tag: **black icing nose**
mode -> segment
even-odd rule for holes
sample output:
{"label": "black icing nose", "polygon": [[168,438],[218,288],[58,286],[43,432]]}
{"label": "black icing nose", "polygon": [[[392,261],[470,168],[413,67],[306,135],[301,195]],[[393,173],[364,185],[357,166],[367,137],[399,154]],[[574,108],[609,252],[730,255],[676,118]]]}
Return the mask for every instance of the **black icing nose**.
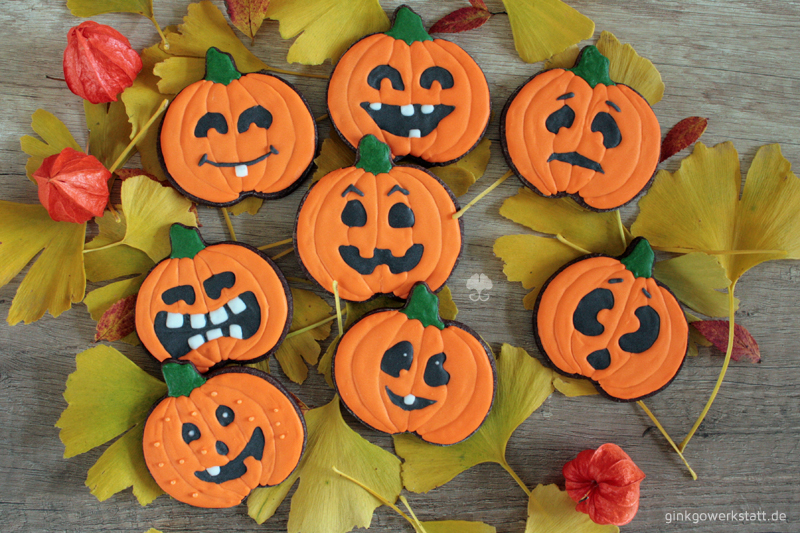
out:
{"label": "black icing nose", "polygon": [[219,455],[221,455],[225,456],[228,454],[229,450],[227,446],[224,442],[220,441],[216,441],[216,450]]}
{"label": "black icing nose", "polygon": [[597,370],[601,370],[605,369],[609,367],[611,362],[609,350],[603,349],[594,352],[588,355],[587,361],[593,368]]}

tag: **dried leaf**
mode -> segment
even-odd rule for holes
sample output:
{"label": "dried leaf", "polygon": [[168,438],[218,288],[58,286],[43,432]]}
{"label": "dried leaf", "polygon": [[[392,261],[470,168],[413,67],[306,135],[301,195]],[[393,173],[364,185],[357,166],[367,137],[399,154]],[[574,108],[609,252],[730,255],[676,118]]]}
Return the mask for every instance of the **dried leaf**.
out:
{"label": "dried leaf", "polygon": [[652,107],[663,98],[665,87],[659,72],[650,60],[638,55],[630,44],[623,45],[612,33],[603,30],[596,44],[599,51],[610,60],[610,78],[617,83],[622,83],[631,87],[641,94]]}
{"label": "dried leaf", "polygon": [[[691,253],[667,260],[656,262],[654,266],[654,277],[668,287],[683,304],[698,312],[708,316],[728,316],[729,312],[728,298],[727,294],[719,291],[730,287],[730,280],[726,277],[724,269],[716,257],[701,253]],[[735,301],[735,309],[738,309],[738,297]]]}
{"label": "dried leaf", "polygon": [[451,521],[422,521],[421,523],[427,533],[496,533],[496,528],[482,522],[477,522],[455,520]]}
{"label": "dried leaf", "polygon": [[659,162],[663,162],[684,149],[689,147],[699,139],[706,130],[708,123],[708,118],[693,116],[684,119],[677,123],[667,134],[662,142],[661,153]]}
{"label": "dried leaf", "polygon": [[590,380],[573,378],[554,373],[553,384],[555,389],[568,397],[577,397],[598,394],[598,391]]}
{"label": "dried leaf", "polygon": [[484,174],[490,158],[490,151],[491,141],[486,136],[473,151],[455,163],[440,167],[434,167],[429,170],[447,184],[456,197],[466,194],[471,186]]}
{"label": "dried leaf", "polygon": [[502,0],[507,11],[517,52],[523,61],[530,63],[542,61],[574,44],[591,37],[594,32],[594,22],[560,0],[538,0],[534,2],[527,0]]}
{"label": "dried leaf", "polygon": [[282,39],[290,39],[302,33],[290,47],[286,62],[313,65],[321,64],[329,58],[334,64],[353,42],[366,35],[386,31],[389,27],[389,20],[377,0],[306,0],[302,3],[291,0],[272,0],[267,11],[267,17],[280,22],[279,28]]}
{"label": "dried leaf", "polygon": [[127,224],[124,212],[118,212],[120,218],[118,222],[110,211],[106,211],[103,217],[94,219],[98,226],[99,232],[86,246],[87,253],[84,254],[84,265],[87,279],[94,282],[99,282],[149,271],[156,264],[145,252],[121,243],[127,231]]}
{"label": "dried leaf", "polygon": [[404,460],[402,467],[404,487],[413,492],[426,492],[446,483],[462,472],[478,464],[490,462],[506,465],[505,450],[509,439],[518,426],[536,410],[553,391],[553,372],[543,366],[522,349],[503,344],[500,355],[497,359],[497,393],[492,410],[482,425],[472,437],[460,443],[445,447],[428,444],[412,434],[394,435],[395,452]]}
{"label": "dried leaf", "polygon": [[330,137],[324,140],[319,154],[314,161],[316,168],[312,176],[311,185],[329,173],[335,170],[351,166],[355,163],[355,153],[348,147],[344,143],[338,135],[331,128]]}
{"label": "dried leaf", "polygon": [[[126,111],[126,106],[120,99],[114,102],[93,104],[87,100],[84,100],[84,109],[86,124],[89,134],[89,153],[94,156],[107,168],[111,168],[130,142],[131,130]],[[117,166],[123,166],[127,159]]]}
{"label": "dried leaf", "polygon": [[531,493],[528,508],[528,516],[525,533],[619,533],[619,527],[612,525],[600,525],[593,522],[588,515],[577,511],[575,503],[566,492],[562,491],[554,484],[544,485],[539,484]]}
{"label": "dried leaf", "polygon": [[129,295],[114,303],[102,316],[98,322],[94,341],[97,342],[101,340],[112,341],[116,341],[128,336],[135,331],[135,320],[134,315],[136,300],[136,295]]}
{"label": "dried leaf", "polygon": [[247,500],[249,515],[260,524],[272,516],[298,478],[300,482],[292,498],[287,527],[288,533],[345,533],[356,527],[369,527],[374,510],[381,505],[379,501],[355,484],[335,473],[333,467],[363,482],[389,501],[394,502],[401,491],[400,462],[394,455],[366,441],[346,424],[341,415],[338,396],[326,406],[308,411],[305,415],[308,432],[307,448],[298,468],[286,481],[275,487],[254,489]]}
{"label": "dried leaf", "polygon": [[67,0],[67,7],[74,16],[83,18],[87,18],[106,13],[117,12],[124,12],[140,14],[149,18],[153,18],[153,13],[152,0]]}
{"label": "dried leaf", "polygon": [[469,0],[470,4],[474,7],[478,9],[488,10],[488,8],[484,0]]}
{"label": "dried leaf", "polygon": [[43,140],[37,139],[29,135],[25,135],[20,139],[21,149],[30,156],[26,164],[26,174],[33,181],[33,173],[39,168],[46,157],[60,153],[65,148],[70,147],[77,151],[83,151],[63,123],[51,113],[42,109],[38,109],[33,113],[31,127]]}
{"label": "dried leaf", "polygon": [[233,25],[251,39],[253,39],[265,19],[270,0],[225,0],[228,15]]}
{"label": "dried leaf", "polygon": [[[145,274],[132,278],[115,282],[89,292],[84,299],[84,304],[86,305],[92,319],[99,322],[111,307],[116,303],[127,298],[133,297],[134,299],[146,275]],[[133,345],[139,345],[139,340],[134,330],[131,330],[131,332],[121,338],[122,341]]]}
{"label": "dried leaf", "polygon": [[[747,329],[739,324],[734,324],[734,342],[731,357],[734,361],[745,361],[753,363],[761,363],[760,349],[756,341],[752,336]],[[715,346],[721,352],[726,353],[728,348],[729,326],[729,322],[722,320],[703,320],[696,321],[691,324],[701,335]]]}
{"label": "dried leaf", "polygon": [[429,33],[457,33],[475,29],[483,25],[491,18],[492,14],[487,9],[474,7],[464,7],[452,12],[440,19],[429,29]]}

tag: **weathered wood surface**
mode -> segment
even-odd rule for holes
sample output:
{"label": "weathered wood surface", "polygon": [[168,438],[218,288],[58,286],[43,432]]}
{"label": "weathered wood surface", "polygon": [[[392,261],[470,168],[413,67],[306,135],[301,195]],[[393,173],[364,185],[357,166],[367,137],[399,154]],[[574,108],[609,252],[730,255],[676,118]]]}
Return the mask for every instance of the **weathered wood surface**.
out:
{"label": "weathered wood surface", "polygon": [[[687,456],[701,478],[693,482],[663,439],[636,405],[612,403],[599,397],[569,399],[555,393],[514,435],[508,449],[508,460],[527,485],[561,482],[560,466],[580,451],[611,440],[623,446],[646,473],[639,514],[625,531],[789,532],[800,528],[800,366],[797,347],[800,322],[800,265],[783,260],[759,266],[743,278],[736,291],[743,304],[736,317],[760,342],[764,361],[759,365],[733,363],[712,411],[688,449]],[[596,21],[598,30],[610,30],[655,62],[666,82],[666,96],[655,108],[664,130],[690,114],[711,118],[703,141],[709,145],[732,139],[746,169],[758,146],[779,141],[788,160],[800,163],[800,60],[794,46],[800,26],[800,3],[781,0],[665,1],[570,0],[570,4]],[[57,319],[47,317],[31,326],[0,326],[0,530],[11,532],[142,532],[153,526],[166,532],[285,531],[289,501],[261,528],[247,517],[245,506],[221,511],[194,510],[164,497],[142,509],[128,491],[99,503],[84,485],[86,472],[100,454],[96,450],[66,461],[54,424],[65,405],[61,394],[77,353],[91,346],[94,324],[81,304]],[[17,0],[4,2],[0,15],[0,124],[0,178],[3,200],[37,202],[36,190],[26,178],[18,138],[30,131],[30,115],[39,107],[55,112],[84,144],[82,102],[61,83],[44,77],[60,75],[66,29],[79,23],[67,10],[63,1]],[[537,355],[529,325],[530,313],[522,308],[523,287],[506,281],[491,246],[498,235],[525,231],[497,214],[503,200],[516,192],[518,184],[510,179],[465,216],[468,238],[463,257],[451,283],[462,321],[475,326],[495,348],[507,341]],[[521,490],[497,465],[479,466],[427,495],[407,495],[420,519],[481,519],[503,532],[523,532],[527,502]],[[507,170],[498,142],[497,118],[509,93],[541,66],[522,63],[516,55],[507,19],[498,15],[480,30],[452,37],[475,57],[489,78],[493,95],[492,158],[484,186]],[[689,360],[671,388],[647,402],[675,437],[685,434],[710,393],[722,361],[719,352],[702,349],[699,357]],[[289,237],[302,189],[252,217],[247,214],[233,221],[240,239],[259,245]],[[665,513],[682,512],[783,512],[788,523],[666,523]],[[155,32],[147,19],[122,14],[95,17],[125,33],[138,49],[155,41]],[[282,66],[290,42],[280,41],[275,22],[267,22],[256,39],[253,51],[271,65]],[[315,372],[304,387],[288,385],[310,405],[322,405],[332,394]],[[324,81],[290,77],[308,99],[316,116],[324,113]],[[494,283],[488,302],[471,302],[465,284],[473,273],[485,273]],[[162,25],[177,24],[187,8],[184,1],[156,0],[156,14]],[[466,2],[409,0],[431,22]],[[411,531],[396,514],[383,507],[375,513],[371,531]],[[218,211],[200,208],[204,237],[211,242],[226,237]],[[158,369],[142,349],[120,344],[115,346],[153,373]],[[5,318],[20,277],[0,291],[0,314]],[[292,255],[278,261],[288,276],[300,275],[296,259]],[[389,447],[390,440],[358,428],[372,441]],[[629,223],[637,209],[633,204],[622,212]],[[500,0],[487,1],[492,11],[503,11]],[[291,67],[326,73],[331,67]],[[383,0],[384,7],[391,11],[399,1]],[[664,166],[677,169],[677,157]],[[327,136],[328,124],[321,125],[321,137]]]}

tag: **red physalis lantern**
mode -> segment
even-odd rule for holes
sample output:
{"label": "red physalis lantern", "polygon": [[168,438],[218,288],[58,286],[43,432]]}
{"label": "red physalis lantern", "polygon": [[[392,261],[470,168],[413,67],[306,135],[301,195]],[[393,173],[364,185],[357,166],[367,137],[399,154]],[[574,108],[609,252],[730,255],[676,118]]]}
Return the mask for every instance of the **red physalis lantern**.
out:
{"label": "red physalis lantern", "polygon": [[53,220],[80,223],[86,222],[93,217],[102,215],[108,202],[109,194],[107,182],[111,174],[95,157],[67,147],[58,154],[47,157],[33,175],[37,183],[40,202],[47,210]]}

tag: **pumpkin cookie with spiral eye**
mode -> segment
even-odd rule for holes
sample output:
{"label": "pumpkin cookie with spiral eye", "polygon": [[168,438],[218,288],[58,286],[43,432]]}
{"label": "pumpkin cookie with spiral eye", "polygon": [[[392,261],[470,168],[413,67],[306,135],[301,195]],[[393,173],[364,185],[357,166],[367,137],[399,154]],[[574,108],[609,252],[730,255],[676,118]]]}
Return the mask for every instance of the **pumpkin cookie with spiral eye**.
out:
{"label": "pumpkin cookie with spiral eye", "polygon": [[442,39],[434,39],[425,31],[421,18],[406,5],[396,9],[392,28],[386,32],[369,35],[354,43],[338,62],[330,78],[327,95],[328,111],[336,131],[351,147],[355,147],[364,135],[371,134],[389,145],[394,158],[410,155],[436,165],[448,164],[462,157],[477,145],[484,134],[490,117],[490,93],[485,75],[471,56],[455,43]]}
{"label": "pumpkin cookie with spiral eye", "polygon": [[496,385],[495,363],[490,349],[478,335],[463,323],[440,319],[437,298],[424,283],[417,283],[404,308],[376,310],[364,316],[347,330],[338,344],[333,359],[333,379],[342,401],[355,417],[376,430],[391,434],[413,432],[427,442],[442,445],[449,445],[465,440],[481,426],[492,406]]}
{"label": "pumpkin cookie with spiral eye", "polygon": [[450,276],[459,258],[462,247],[463,229],[461,220],[452,218],[459,207],[450,189],[430,172],[416,166],[394,166],[389,148],[372,135],[367,135],[360,141],[356,165],[330,172],[313,185],[300,204],[294,232],[295,249],[303,269],[327,291],[332,293],[334,281],[338,282],[339,296],[348,301],[366,301],[379,294],[391,294],[405,299],[414,283],[425,280],[434,290],[439,290]]}
{"label": "pumpkin cookie with spiral eye", "polygon": [[532,77],[509,98],[501,117],[501,141],[506,159],[523,184],[545,197],[569,195],[586,207],[598,211],[613,210],[634,199],[650,182],[659,160],[661,144],[661,133],[658,121],[648,102],[631,87],[613,82],[609,76],[609,60],[594,46],[587,46],[582,51],[574,68],[569,69],[557,68],[541,72]]}
{"label": "pumpkin cookie with spiral eye", "polygon": [[174,224],[170,230],[172,249],[171,255],[157,264],[147,275],[138,294],[135,312],[136,332],[145,348],[160,361],[178,359],[191,362],[202,372],[229,361],[253,362],[271,354],[283,340],[291,324],[292,314],[291,292],[283,275],[272,261],[256,249],[239,242],[224,242],[206,245],[195,228]]}
{"label": "pumpkin cookie with spiral eye", "polygon": [[574,377],[585,377],[595,382],[606,396],[619,401],[635,401],[656,393],[668,385],[680,370],[688,350],[688,323],[679,302],[670,290],[652,277],[654,254],[647,240],[638,237],[629,246],[624,255],[618,258],[597,254],[581,257],[563,267],[545,283],[538,296],[533,315],[534,332],[537,345],[559,372]]}
{"label": "pumpkin cookie with spiral eye", "polygon": [[158,138],[159,155],[167,176],[179,191],[197,203],[219,207],[232,205],[249,196],[271,199],[285,196],[297,187],[312,166],[317,140],[316,124],[306,101],[292,85],[278,77],[266,72],[243,74],[238,71],[231,55],[212,47],[207,50],[205,78],[188,86],[176,96],[167,109]]}
{"label": "pumpkin cookie with spiral eye", "polygon": [[161,367],[169,392],[152,410],[144,424],[143,451],[146,465],[159,487],[175,499],[193,506],[208,508],[224,508],[238,505],[255,487],[277,485],[289,477],[299,463],[305,447],[306,427],[299,407],[279,383],[267,374],[250,368],[238,367],[226,369],[203,378],[191,363],[167,362]]}

